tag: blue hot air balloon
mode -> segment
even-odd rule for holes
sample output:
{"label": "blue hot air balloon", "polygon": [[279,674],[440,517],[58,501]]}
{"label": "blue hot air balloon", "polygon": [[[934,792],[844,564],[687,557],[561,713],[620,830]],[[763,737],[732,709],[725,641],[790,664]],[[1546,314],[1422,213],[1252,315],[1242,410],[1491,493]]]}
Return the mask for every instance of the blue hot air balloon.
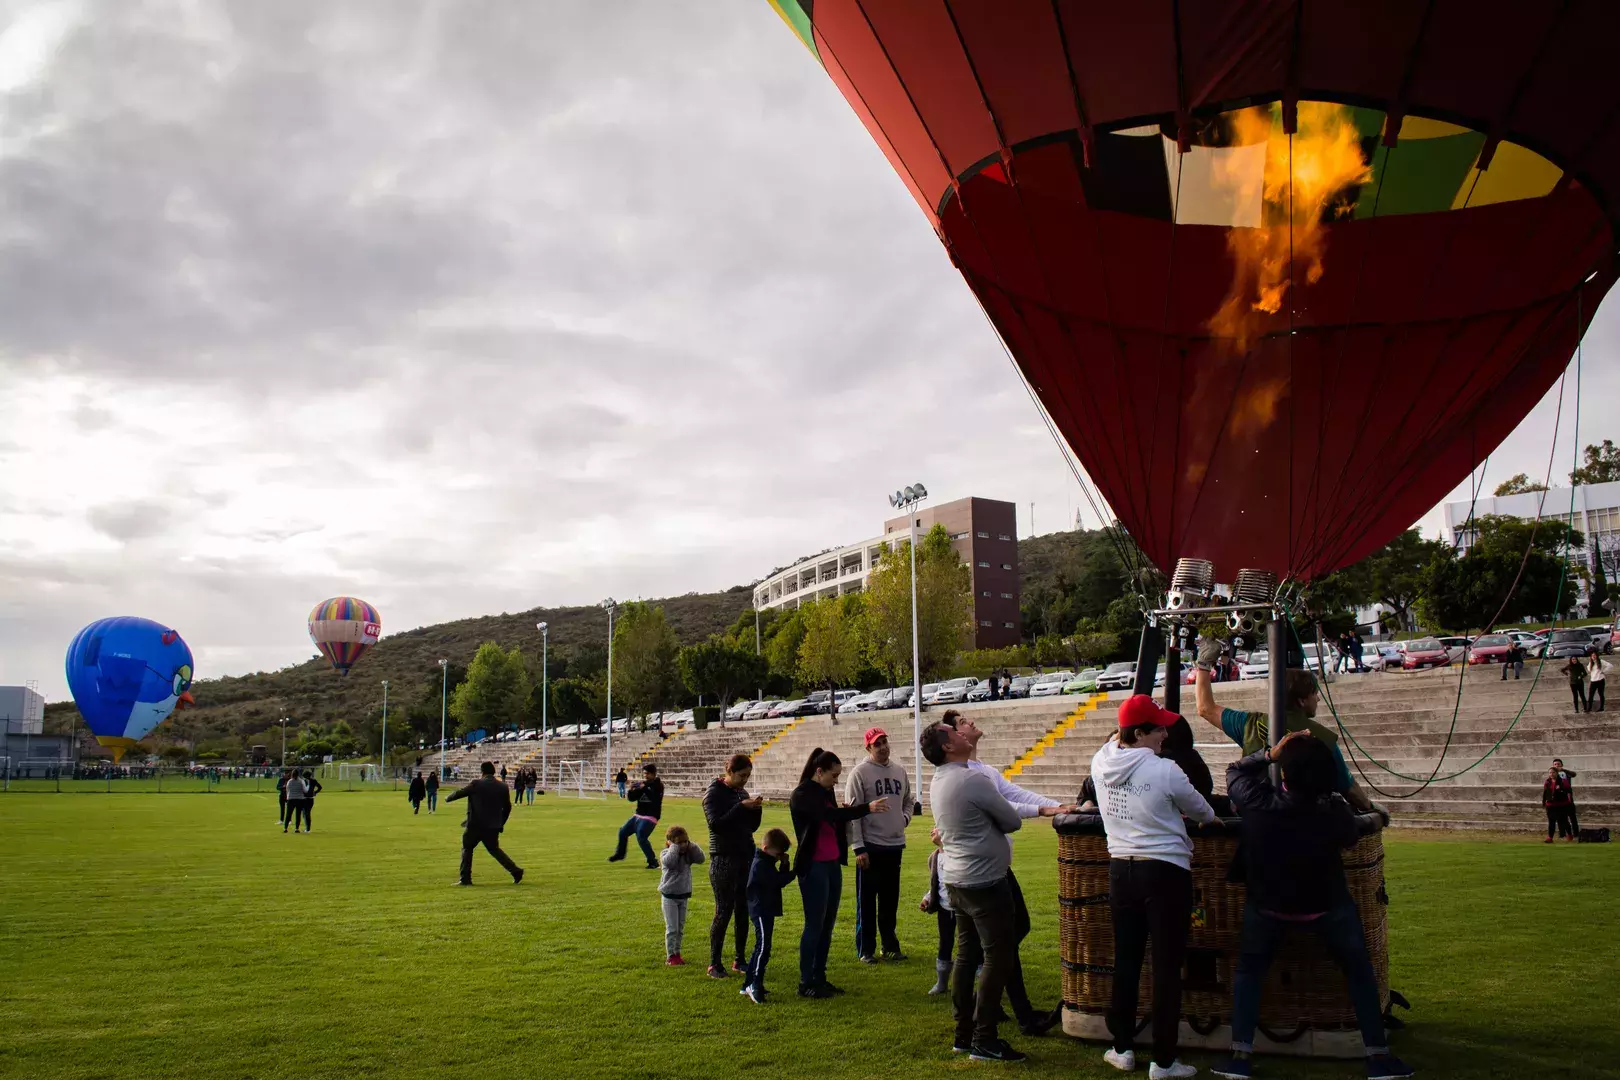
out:
{"label": "blue hot air balloon", "polygon": [[193,655],[177,631],[140,617],[114,617],[100,620],[83,628],[74,638],[66,656],[66,675],[73,698],[87,725],[102,746],[112,749],[116,761],[180,705],[194,702],[188,690],[193,678]]}

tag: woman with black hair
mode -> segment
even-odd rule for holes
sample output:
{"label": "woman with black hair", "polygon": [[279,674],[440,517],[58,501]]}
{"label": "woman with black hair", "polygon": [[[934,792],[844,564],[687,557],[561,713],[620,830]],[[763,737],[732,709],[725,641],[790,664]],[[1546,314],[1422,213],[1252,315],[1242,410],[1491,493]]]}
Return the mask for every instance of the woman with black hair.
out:
{"label": "woman with black hair", "polygon": [[316,796],[322,790],[322,786],[311,770],[305,769],[302,774],[304,783],[304,794],[297,811],[297,816],[301,817],[305,833],[312,831],[311,819],[313,804]]}
{"label": "woman with black hair", "polygon": [[843,992],[826,981],[826,966],[841,897],[843,865],[848,864],[846,822],[888,809],[888,798],[880,798],[859,806],[840,807],[833,793],[842,769],[838,755],[818,747],[809,755],[789,804],[798,845],[794,866],[804,907],[805,923],[800,944],[800,997],[826,998]]}

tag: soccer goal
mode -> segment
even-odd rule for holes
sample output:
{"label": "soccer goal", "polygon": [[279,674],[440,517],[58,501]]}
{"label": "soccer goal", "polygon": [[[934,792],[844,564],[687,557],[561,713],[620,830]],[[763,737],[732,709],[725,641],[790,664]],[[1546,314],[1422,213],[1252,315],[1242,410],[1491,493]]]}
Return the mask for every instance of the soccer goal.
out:
{"label": "soccer goal", "polygon": [[585,781],[587,761],[577,760],[559,760],[558,765],[556,793],[560,795],[572,795],[579,798],[602,798],[605,794],[593,787],[587,788]]}

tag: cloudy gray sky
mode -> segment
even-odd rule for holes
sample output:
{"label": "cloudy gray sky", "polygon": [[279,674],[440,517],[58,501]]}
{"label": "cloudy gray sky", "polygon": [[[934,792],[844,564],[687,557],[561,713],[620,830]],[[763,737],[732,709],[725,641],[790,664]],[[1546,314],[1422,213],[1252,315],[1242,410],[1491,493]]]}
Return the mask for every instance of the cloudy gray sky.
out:
{"label": "cloudy gray sky", "polygon": [[[352,592],[379,606],[387,632],[484,612],[721,588],[748,581],[801,554],[871,535],[886,515],[885,492],[919,479],[942,499],[976,494],[1019,502],[1021,534],[1058,528],[1084,501],[979,310],[900,182],[837,91],[764,0],[712,0],[699,4],[481,0],[53,1],[0,5],[0,683],[37,680],[51,700],[65,696],[61,655],[78,626],[108,614],[144,614],[182,629],[205,676],[276,668],[311,655],[303,620],[317,599]],[[1582,437],[1620,436],[1614,303],[1589,336]],[[1552,412],[1545,402],[1491,461],[1489,481],[1544,469]]]}

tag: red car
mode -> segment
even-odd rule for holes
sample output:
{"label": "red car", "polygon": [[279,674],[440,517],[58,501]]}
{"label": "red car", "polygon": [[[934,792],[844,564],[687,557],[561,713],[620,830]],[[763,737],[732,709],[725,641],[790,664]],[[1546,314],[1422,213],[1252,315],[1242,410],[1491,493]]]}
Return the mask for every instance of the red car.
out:
{"label": "red car", "polygon": [[1513,647],[1512,639],[1505,635],[1486,635],[1475,640],[1469,652],[1468,661],[1470,665],[1490,664],[1507,662]]}
{"label": "red car", "polygon": [[1409,642],[1405,646],[1402,668],[1406,670],[1416,670],[1428,667],[1450,666],[1450,654],[1446,646],[1434,638],[1427,638]]}

